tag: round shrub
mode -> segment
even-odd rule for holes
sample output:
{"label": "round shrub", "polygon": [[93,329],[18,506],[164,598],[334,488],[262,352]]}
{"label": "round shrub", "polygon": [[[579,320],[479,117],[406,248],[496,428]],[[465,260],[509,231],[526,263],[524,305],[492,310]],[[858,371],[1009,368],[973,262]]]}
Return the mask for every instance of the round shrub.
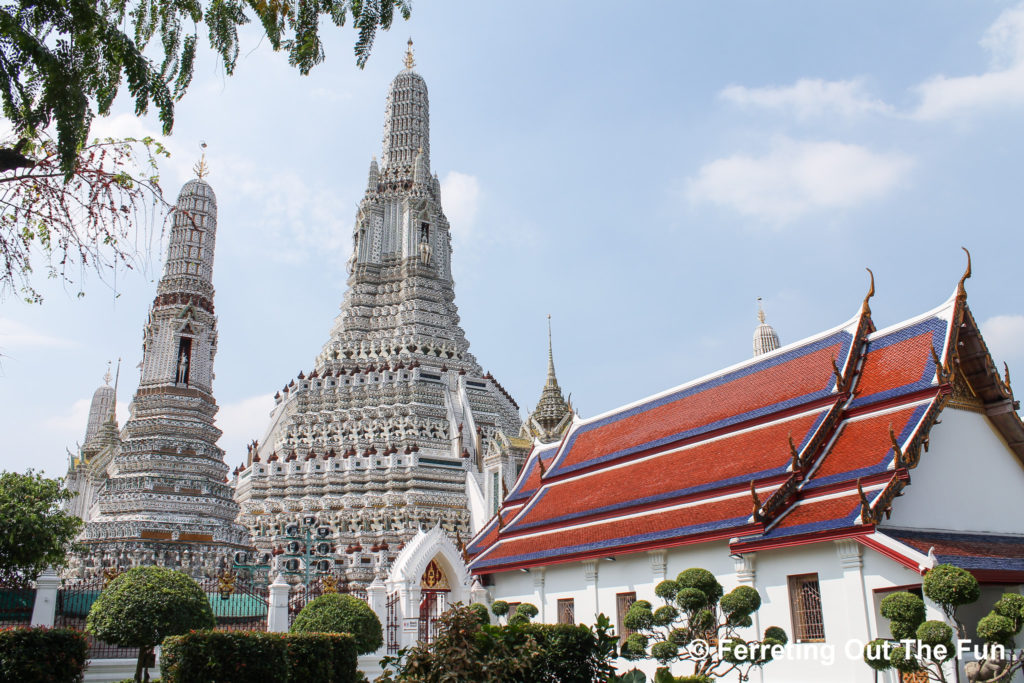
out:
{"label": "round shrub", "polygon": [[669,625],[678,618],[679,614],[678,610],[670,605],[666,605],[658,608],[653,614],[653,625],[661,627],[667,626]]}
{"label": "round shrub", "polygon": [[863,658],[866,664],[876,671],[886,671],[892,668],[892,664],[885,654],[888,641],[881,639],[876,639],[869,642],[865,647],[863,653]]}
{"label": "round shrub", "polygon": [[941,564],[928,571],[923,580],[923,592],[928,598],[942,606],[954,607],[975,602],[980,596],[980,588],[978,582],[968,571],[952,565]]}
{"label": "round shrub", "polygon": [[769,626],[764,633],[764,638],[765,642],[772,641],[770,644],[777,644],[786,645],[788,642],[788,636],[785,631],[785,630],[777,626]]}
{"label": "round shrub", "polygon": [[653,644],[651,648],[651,656],[655,659],[664,664],[676,657],[678,653],[678,646],[671,642],[664,641]]}
{"label": "round shrub", "polygon": [[690,568],[680,573],[677,577],[676,581],[681,588],[696,588],[705,594],[708,599],[708,605],[715,603],[722,597],[724,592],[722,587],[712,573],[705,569],[697,568]]}
{"label": "round shrub", "polygon": [[881,615],[893,621],[912,623],[915,627],[925,620],[925,606],[923,601],[917,596],[907,592],[896,592],[887,596],[881,601],[880,608]]}
{"label": "round shrub", "polygon": [[722,597],[720,601],[720,605],[723,612],[727,615],[748,615],[759,609],[761,605],[761,599],[758,591],[750,586],[741,585]]}
{"label": "round shrub", "polygon": [[467,607],[476,614],[481,624],[486,624],[490,623],[490,613],[488,610],[487,606],[481,603],[472,603]]}
{"label": "round shrub", "polygon": [[509,604],[505,601],[501,600],[497,600],[492,603],[491,607],[491,611],[494,615],[498,617],[502,617],[508,614],[509,610]]}
{"label": "round shrub", "polygon": [[640,633],[631,633],[621,647],[621,656],[628,659],[641,659],[646,658],[646,650],[648,642],[648,638]]}
{"label": "round shrub", "polygon": [[1006,593],[997,601],[993,607],[995,613],[1008,618],[1016,623],[1019,631],[1022,619],[1024,619],[1024,595],[1013,593]]}
{"label": "round shrub", "polygon": [[935,620],[930,620],[921,624],[916,631],[916,638],[924,645],[932,647],[943,645],[947,646],[947,651],[951,657],[954,654],[952,642],[953,630],[949,625],[943,622]]}
{"label": "round shrub", "polygon": [[891,649],[891,656],[890,661],[893,667],[901,673],[915,673],[921,669],[919,662],[902,646],[896,646]]}
{"label": "round shrub", "polygon": [[676,601],[679,606],[687,611],[691,611],[698,610],[708,605],[709,601],[707,594],[699,589],[690,587],[680,589],[676,595]]}
{"label": "round shrub", "polygon": [[517,616],[521,615],[527,618],[527,620],[534,618],[539,614],[538,608],[534,605],[530,603],[523,603],[517,606],[516,613]]}
{"label": "round shrub", "polygon": [[667,601],[671,601],[674,599],[680,588],[679,584],[677,582],[670,580],[665,580],[660,582],[659,582],[655,588],[655,595]]}
{"label": "round shrub", "polygon": [[1002,644],[1008,644],[1016,632],[1015,624],[1008,618],[992,612],[978,622],[977,633],[979,637],[989,643]]}
{"label": "round shrub", "polygon": [[645,630],[649,629],[652,625],[654,620],[654,616],[649,607],[638,603],[632,604],[623,619],[623,625],[627,628],[634,631]]}
{"label": "round shrub", "polygon": [[354,637],[359,654],[369,654],[383,646],[383,633],[379,619],[366,603],[350,595],[332,593],[321,596],[306,604],[297,616],[290,629],[291,633],[349,633]]}
{"label": "round shrub", "polygon": [[509,617],[507,621],[510,626],[522,626],[530,623],[530,619],[525,615],[517,612]]}

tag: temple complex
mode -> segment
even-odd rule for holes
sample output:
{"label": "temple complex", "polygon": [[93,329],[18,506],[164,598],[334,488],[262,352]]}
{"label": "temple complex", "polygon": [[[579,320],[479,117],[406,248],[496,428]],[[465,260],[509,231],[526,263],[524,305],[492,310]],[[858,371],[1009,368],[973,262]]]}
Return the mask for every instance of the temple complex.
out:
{"label": "temple complex", "polygon": [[203,180],[205,164],[197,165],[198,178],[185,183],[176,202],[164,271],[144,329],[141,380],[130,406],[130,418],[118,434],[112,387],[101,387],[94,399],[84,446],[69,467],[68,486],[80,494],[71,504],[87,523],[80,538],[87,551],[73,560],[69,572],[82,578],[110,569],[123,569],[139,565],[162,565],[179,569],[197,577],[214,575],[230,564],[229,553],[249,548],[248,534],[234,521],[239,508],[232,499],[223,452],[216,444],[221,432],[213,423],[218,407],[212,394],[213,364],[217,341],[212,274],[217,221],[216,200],[212,187]]}
{"label": "temple complex", "polygon": [[404,69],[394,78],[386,98],[382,159],[370,163],[367,187],[356,216],[347,290],[329,337],[309,369],[288,380],[277,393],[266,436],[252,445],[233,482],[243,522],[261,551],[280,552],[287,527],[314,517],[319,540],[330,552],[318,552],[317,562],[353,585],[367,584],[418,531],[439,525],[453,540],[466,539],[487,519],[482,459],[499,433],[518,434],[521,422],[516,403],[470,352],[454,300],[451,233],[442,208],[438,176],[431,172],[428,92],[424,79],[415,71],[410,42]]}

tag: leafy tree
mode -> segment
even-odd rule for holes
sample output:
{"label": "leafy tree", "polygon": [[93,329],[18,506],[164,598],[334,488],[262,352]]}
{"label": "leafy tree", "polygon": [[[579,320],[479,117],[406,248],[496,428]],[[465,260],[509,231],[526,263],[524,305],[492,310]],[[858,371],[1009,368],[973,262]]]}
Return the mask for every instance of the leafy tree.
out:
{"label": "leafy tree", "polygon": [[149,681],[148,666],[154,648],[167,636],[184,634],[191,630],[214,628],[216,621],[206,594],[196,581],[185,574],[165,567],[148,566],[133,568],[113,579],[92,605],[86,623],[86,631],[104,641],[124,647],[139,647],[139,654],[135,677],[136,682]]}
{"label": "leafy tree", "polygon": [[[943,564],[930,569],[923,580],[923,593],[942,610],[948,620],[954,623],[956,630],[944,621],[926,619],[925,604],[921,598],[908,592],[898,592],[885,597],[880,606],[880,613],[890,621],[891,640],[877,639],[865,646],[864,661],[878,671],[894,669],[901,673],[927,675],[928,679],[944,683],[956,679],[948,663],[955,658],[957,651],[954,639],[969,639],[968,631],[958,614],[958,608],[977,601],[980,596],[980,585],[971,573],[953,565]],[[976,631],[979,639],[990,646],[1013,647],[1013,637],[1019,633],[1024,622],[1024,596],[1009,592],[998,600],[989,614],[978,622]],[[1008,661],[985,658],[976,663],[969,663],[965,666],[970,680],[984,680],[994,683],[1011,680],[1017,671],[1024,667],[1024,661]],[[978,678],[979,671],[986,671],[986,678]],[[900,641],[913,641],[910,647]]]}
{"label": "leafy tree", "polygon": [[306,604],[297,616],[290,629],[291,633],[349,633],[354,637],[359,654],[369,654],[383,646],[383,631],[379,619],[366,602],[352,596],[336,593],[330,593],[321,596]]}
{"label": "leafy tree", "polygon": [[0,296],[15,289],[27,303],[40,303],[43,297],[32,285],[35,256],[41,256],[45,264],[46,276],[73,283],[85,268],[92,268],[102,276],[104,270],[136,266],[137,252],[131,245],[139,245],[152,235],[150,228],[166,208],[159,183],[156,159],[168,154],[160,143],[150,138],[96,141],[79,149],[77,165],[69,180],[64,180],[56,143],[48,139],[28,147],[37,159],[32,166],[0,174]]}
{"label": "leafy tree", "polygon": [[91,124],[96,115],[107,115],[123,84],[139,116],[155,107],[165,135],[172,131],[175,102],[182,98],[191,84],[200,31],[205,29],[209,45],[229,75],[233,73],[240,50],[238,29],[256,18],[273,49],[287,52],[289,61],[304,75],[325,58],[320,31],[321,18],[343,27],[349,19],[357,32],[355,59],[361,69],[369,57],[377,31],[389,29],[397,13],[408,20],[412,0],[45,0],[12,0],[0,6],[0,104],[14,136],[0,143],[0,296],[19,287],[27,302],[42,301],[33,285],[29,252],[39,248],[50,261],[49,275],[69,279],[69,269],[91,266],[102,273],[105,267],[132,262],[139,253],[132,240],[133,224],[149,199],[157,208],[163,199],[154,174],[136,171],[154,157],[151,143],[140,149],[129,140],[88,145]]}
{"label": "leafy tree", "polygon": [[48,479],[29,469],[25,474],[10,472],[0,473],[0,585],[15,587],[28,586],[48,565],[58,569],[67,565],[67,553],[72,550],[74,539],[82,527],[82,520],[64,511],[62,505],[73,497],[73,493],[61,488],[61,480]]}
{"label": "leafy tree", "polygon": [[[238,28],[256,18],[274,50],[286,50],[289,62],[305,75],[325,57],[319,27],[322,17],[341,27],[350,15],[358,35],[355,45],[356,62],[361,68],[368,59],[377,30],[390,28],[397,10],[405,20],[410,16],[411,0],[331,0],[288,2],[273,0],[16,0],[0,5],[0,93],[4,114],[21,140],[14,146],[0,149],[0,172],[33,165],[35,160],[26,146],[52,126],[56,131],[56,148],[60,169],[69,180],[77,167],[79,152],[86,143],[93,116],[108,114],[124,80],[138,115],[146,113],[151,105],[156,108],[166,135],[172,130],[174,102],[182,97],[191,83],[200,27],[206,27],[209,44],[229,75],[234,72],[239,52]],[[157,62],[147,55],[159,55]]]}
{"label": "leafy tree", "polygon": [[[772,660],[776,651],[789,641],[783,629],[774,626],[766,629],[762,639],[748,641],[740,638],[738,630],[752,625],[751,615],[760,608],[761,598],[755,589],[742,585],[727,594],[712,573],[704,569],[692,568],[680,573],[675,580],[662,581],[655,588],[655,593],[665,604],[655,610],[649,601],[639,600],[633,603],[624,619],[624,625],[633,631],[621,648],[622,656],[629,659],[653,658],[664,664],[679,661],[692,662],[693,676],[682,680],[711,680],[735,675],[739,681],[747,681],[752,668],[763,666]],[[658,674],[666,681],[674,680],[666,669]]]}

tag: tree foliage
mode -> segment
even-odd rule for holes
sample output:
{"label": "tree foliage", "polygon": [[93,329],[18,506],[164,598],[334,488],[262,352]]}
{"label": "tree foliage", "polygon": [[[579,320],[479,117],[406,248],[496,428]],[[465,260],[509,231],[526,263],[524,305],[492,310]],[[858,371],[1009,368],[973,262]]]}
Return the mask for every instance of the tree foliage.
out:
{"label": "tree foliage", "polygon": [[366,602],[350,595],[330,593],[321,596],[306,604],[297,616],[290,629],[291,633],[348,633],[354,637],[359,654],[369,654],[383,646],[383,631],[379,619]]}
{"label": "tree foliage", "polygon": [[63,504],[75,495],[60,486],[62,481],[44,478],[41,474],[29,470],[24,474],[9,472],[0,473],[0,585],[15,587],[27,586],[48,566],[59,569],[67,565],[67,554],[73,547],[74,540],[82,525],[82,520],[62,509]]}
{"label": "tree foliage", "polygon": [[511,623],[501,626],[491,625],[480,610],[456,604],[439,617],[438,633],[433,643],[419,645],[382,661],[384,672],[377,683],[440,683],[448,681],[473,681],[477,683],[520,683],[527,680],[536,683],[595,683],[615,679],[611,662],[615,652],[615,639],[610,633],[610,624],[606,616],[600,615],[595,628],[562,624]]}
{"label": "tree foliage", "polygon": [[[929,679],[943,683],[957,679],[949,663],[957,654],[955,639],[968,639],[969,632],[957,613],[960,607],[977,601],[980,596],[980,587],[976,578],[969,572],[953,565],[940,564],[928,571],[923,581],[923,594],[939,607],[955,628],[944,621],[926,619],[925,602],[919,597],[909,592],[896,592],[885,597],[880,604],[880,614],[890,620],[891,640],[875,639],[864,648],[864,661],[879,672],[894,669],[902,673],[926,675]],[[1005,594],[994,605],[992,611],[978,622],[976,631],[979,639],[989,645],[1013,646],[1013,637],[1019,633],[1024,622],[1024,597],[1019,594]],[[1024,662],[992,661],[983,660],[965,665],[970,679],[972,670],[985,668],[994,669],[989,677],[982,679],[993,683],[1010,681],[1018,670],[1024,667]],[[912,641],[908,648],[905,641]]]}
{"label": "tree foliage", "polygon": [[86,630],[101,640],[121,646],[140,648],[135,681],[148,680],[148,670],[143,665],[150,657],[154,648],[167,636],[184,634],[191,630],[213,628],[216,621],[205,592],[196,581],[185,574],[165,567],[134,567],[113,579],[93,604],[87,617]]}
{"label": "tree foliage", "polygon": [[[665,604],[655,610],[649,601],[638,600],[632,604],[624,619],[624,626],[633,631],[621,648],[622,656],[633,660],[652,658],[663,664],[679,661],[690,662],[693,666],[693,680],[708,680],[734,676],[740,681],[748,680],[752,668],[764,666],[774,658],[773,648],[784,646],[789,639],[780,627],[768,627],[760,640],[743,640],[738,630],[752,625],[751,615],[761,607],[761,599],[756,590],[748,586],[739,586],[727,594],[712,573],[704,569],[692,568],[680,573],[675,580],[666,580],[655,586],[655,593]],[[660,675],[666,680],[674,680],[666,668]]]}
{"label": "tree foliage", "polygon": [[37,159],[33,165],[0,174],[0,296],[15,290],[28,303],[40,303],[43,297],[33,284],[33,275],[41,259],[46,277],[72,284],[80,280],[85,269],[92,269],[101,275],[122,266],[132,268],[138,265],[138,246],[152,237],[154,226],[164,214],[166,204],[163,199],[157,171],[157,158],[168,155],[163,146],[151,138],[119,140],[98,140],[79,149],[76,167],[69,179],[64,179],[57,143],[47,139],[28,148]]}
{"label": "tree foliage", "polygon": [[[54,130],[60,171],[70,180],[78,164],[78,152],[86,145],[93,116],[108,114],[124,81],[138,116],[155,107],[166,135],[173,128],[174,102],[182,97],[191,83],[201,27],[205,28],[210,48],[215,52],[228,75],[234,71],[240,50],[238,28],[256,18],[273,49],[287,52],[289,61],[304,75],[325,58],[319,23],[323,18],[340,27],[350,18],[358,34],[354,47],[357,63],[361,68],[369,57],[377,30],[389,29],[397,12],[407,20],[412,7],[409,0],[141,0],[13,0],[0,6],[0,96],[5,116],[23,141],[38,140],[51,126]],[[35,161],[22,144],[0,150],[0,172],[30,165]]]}

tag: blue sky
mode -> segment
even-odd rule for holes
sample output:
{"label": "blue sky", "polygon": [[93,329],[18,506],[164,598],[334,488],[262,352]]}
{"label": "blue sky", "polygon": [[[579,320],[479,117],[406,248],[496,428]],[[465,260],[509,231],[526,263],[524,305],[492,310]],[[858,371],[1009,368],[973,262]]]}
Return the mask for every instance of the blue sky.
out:
{"label": "blue sky", "polygon": [[[201,55],[192,89],[179,105],[162,178],[171,197],[189,176],[203,139],[220,210],[214,280],[220,332],[215,387],[229,465],[242,461],[246,441],[263,436],[273,393],[301,370],[309,372],[341,304],[352,224],[372,155],[379,155],[386,91],[412,35],[418,67],[430,87],[433,168],[442,180],[442,201],[453,227],[456,299],[473,353],[526,409],[538,399],[546,367],[546,314],[552,314],[558,379],[586,417],[748,358],[759,295],[784,344],[851,318],[867,288],[866,265],[876,272],[875,322],[880,328],[932,308],[949,297],[964,267],[963,244],[975,258],[968,299],[996,358],[1024,373],[1024,302],[1019,294],[1024,206],[1024,5],[1005,2],[749,2],[644,4],[563,2],[525,5],[417,0],[412,19],[379,36],[366,70],[354,67],[352,30],[327,30],[327,61],[303,78],[249,29],[235,76],[226,77],[209,54]],[[86,295],[44,284],[45,304],[0,301],[0,468],[64,474],[67,452],[84,435],[87,406],[109,360],[122,358],[120,413],[137,385],[142,328],[160,271],[161,254],[155,239],[144,270],[85,280]],[[126,104],[93,127],[96,134],[140,135],[157,130],[152,120],[138,121]]]}

